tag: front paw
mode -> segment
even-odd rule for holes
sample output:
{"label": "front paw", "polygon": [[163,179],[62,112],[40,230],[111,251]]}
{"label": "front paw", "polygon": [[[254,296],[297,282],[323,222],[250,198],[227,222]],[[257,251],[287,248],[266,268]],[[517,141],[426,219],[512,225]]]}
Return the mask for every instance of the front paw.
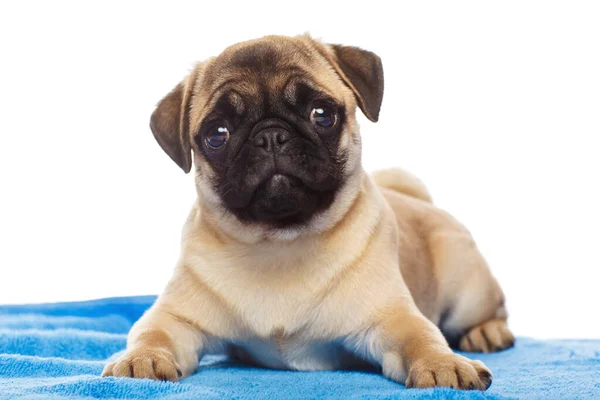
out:
{"label": "front paw", "polygon": [[182,375],[181,369],[170,352],[164,349],[160,348],[145,346],[140,346],[129,350],[114,362],[106,365],[102,373],[103,377],[109,376],[120,377],[146,378],[158,380],[165,380],[177,382]]}
{"label": "front paw", "polygon": [[410,368],[405,385],[409,388],[425,388],[439,386],[471,390],[476,389],[481,390],[485,390],[491,385],[492,379],[492,375],[490,371],[482,362],[471,360],[456,354],[435,354],[437,355],[426,356],[414,362]]}

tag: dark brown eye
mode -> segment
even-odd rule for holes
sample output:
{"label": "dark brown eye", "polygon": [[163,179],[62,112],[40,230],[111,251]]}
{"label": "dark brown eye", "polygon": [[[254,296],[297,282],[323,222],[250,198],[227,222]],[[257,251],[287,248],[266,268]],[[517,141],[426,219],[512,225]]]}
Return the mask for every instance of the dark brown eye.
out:
{"label": "dark brown eye", "polygon": [[337,120],[337,116],[334,111],[326,107],[316,107],[312,109],[310,117],[311,122],[318,127],[324,129],[328,129],[334,126]]}
{"label": "dark brown eye", "polygon": [[216,126],[218,127],[211,128],[208,132],[205,139],[206,143],[210,148],[215,149],[219,149],[225,146],[226,143],[229,138],[229,131],[226,127],[222,126]]}

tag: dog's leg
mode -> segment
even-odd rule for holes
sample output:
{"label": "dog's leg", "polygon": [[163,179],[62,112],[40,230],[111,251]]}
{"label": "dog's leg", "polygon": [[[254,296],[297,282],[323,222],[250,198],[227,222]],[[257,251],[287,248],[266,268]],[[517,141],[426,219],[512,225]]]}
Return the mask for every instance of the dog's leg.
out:
{"label": "dog's leg", "polygon": [[486,353],[499,351],[514,346],[515,339],[508,327],[505,320],[497,319],[492,319],[476,326],[472,328],[465,334],[460,339],[458,346],[460,350],[468,352],[482,352]]}
{"label": "dog's leg", "polygon": [[[442,331],[453,347],[466,352],[480,352],[487,353],[500,351],[512,347],[516,341],[507,324],[507,314],[503,302],[503,296],[493,277],[488,277],[487,281],[479,278],[477,285],[471,284],[459,292],[460,296],[455,302],[455,306],[451,309],[446,318],[440,323]],[[493,307],[489,307],[494,303],[489,300],[495,296],[500,298],[500,305]],[[491,289],[481,290],[486,282]]]}
{"label": "dog's leg", "polygon": [[[486,353],[500,351],[512,347],[515,342],[515,338],[508,327],[507,322],[507,314],[504,304],[504,297],[500,288],[494,278],[489,274],[487,269],[483,269],[478,278],[475,282],[467,283],[461,290],[457,291],[458,297],[446,320],[441,322],[442,330],[453,347],[466,352],[481,352]],[[472,275],[477,276],[477,270]]]}
{"label": "dog's leg", "polygon": [[192,374],[198,368],[199,356],[202,350],[202,335],[199,329],[168,311],[161,309],[160,305],[155,305],[136,323],[129,334],[126,352],[114,362],[105,366],[102,376],[128,377],[175,381]]}
{"label": "dog's leg", "polygon": [[382,318],[379,323],[366,330],[364,335],[351,347],[366,350],[368,357],[375,360],[381,364],[384,375],[390,379],[402,383],[409,387],[422,388],[438,386],[451,387],[459,389],[472,389],[485,390],[491,385],[492,375],[488,368],[480,361],[474,361],[453,353],[438,328],[421,314],[414,305],[408,306],[399,302],[387,312],[381,313]]}
{"label": "dog's leg", "polygon": [[436,270],[444,285],[442,289],[446,303],[441,307],[447,311],[440,321],[440,328],[452,346],[464,351],[475,352],[493,352],[502,350],[513,346],[515,339],[507,325],[507,312],[505,306],[504,295],[498,283],[491,273],[486,261],[468,232],[464,231],[451,234],[446,232],[434,233],[429,238]]}

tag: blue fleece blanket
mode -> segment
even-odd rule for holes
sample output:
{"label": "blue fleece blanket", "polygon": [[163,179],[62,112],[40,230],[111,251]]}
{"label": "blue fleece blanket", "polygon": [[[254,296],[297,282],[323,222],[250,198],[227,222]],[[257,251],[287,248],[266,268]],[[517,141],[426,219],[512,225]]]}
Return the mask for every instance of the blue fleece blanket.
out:
{"label": "blue fleece blanket", "polygon": [[302,399],[317,398],[338,399],[447,398],[491,398],[495,399],[516,398],[600,398],[600,341],[586,341],[564,340],[540,341],[519,337],[515,348],[496,354],[471,354],[467,356],[483,360],[490,368],[495,378],[488,392],[461,392],[448,389],[409,390],[384,378],[375,372],[296,372],[268,370],[244,366],[223,357],[209,356],[202,359],[200,372],[178,383],[160,382],[127,378],[99,378],[104,364],[125,348],[127,330],[155,300],[154,296],[107,299],[85,302],[19,306],[0,306],[0,398],[152,398],[255,399],[259,398],[280,399]]}

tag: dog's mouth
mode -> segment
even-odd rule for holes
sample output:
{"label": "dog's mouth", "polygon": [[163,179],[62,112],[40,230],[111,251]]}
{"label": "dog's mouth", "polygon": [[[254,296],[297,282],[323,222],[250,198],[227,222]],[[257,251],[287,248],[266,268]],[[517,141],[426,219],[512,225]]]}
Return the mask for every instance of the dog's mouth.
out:
{"label": "dog's mouth", "polygon": [[285,228],[301,225],[309,221],[316,212],[326,209],[333,201],[337,190],[339,186],[339,182],[316,181],[286,165],[281,168],[267,164],[262,166],[262,173],[249,175],[244,183],[235,186],[236,189],[226,191],[221,197],[230,211],[240,219],[250,223],[264,223],[276,228]]}
{"label": "dog's mouth", "polygon": [[257,220],[268,222],[276,222],[283,223],[287,225],[304,219],[312,214],[317,202],[317,197],[311,193],[312,191],[298,178],[294,176],[277,173],[262,182],[257,189],[250,204],[250,211]]}

